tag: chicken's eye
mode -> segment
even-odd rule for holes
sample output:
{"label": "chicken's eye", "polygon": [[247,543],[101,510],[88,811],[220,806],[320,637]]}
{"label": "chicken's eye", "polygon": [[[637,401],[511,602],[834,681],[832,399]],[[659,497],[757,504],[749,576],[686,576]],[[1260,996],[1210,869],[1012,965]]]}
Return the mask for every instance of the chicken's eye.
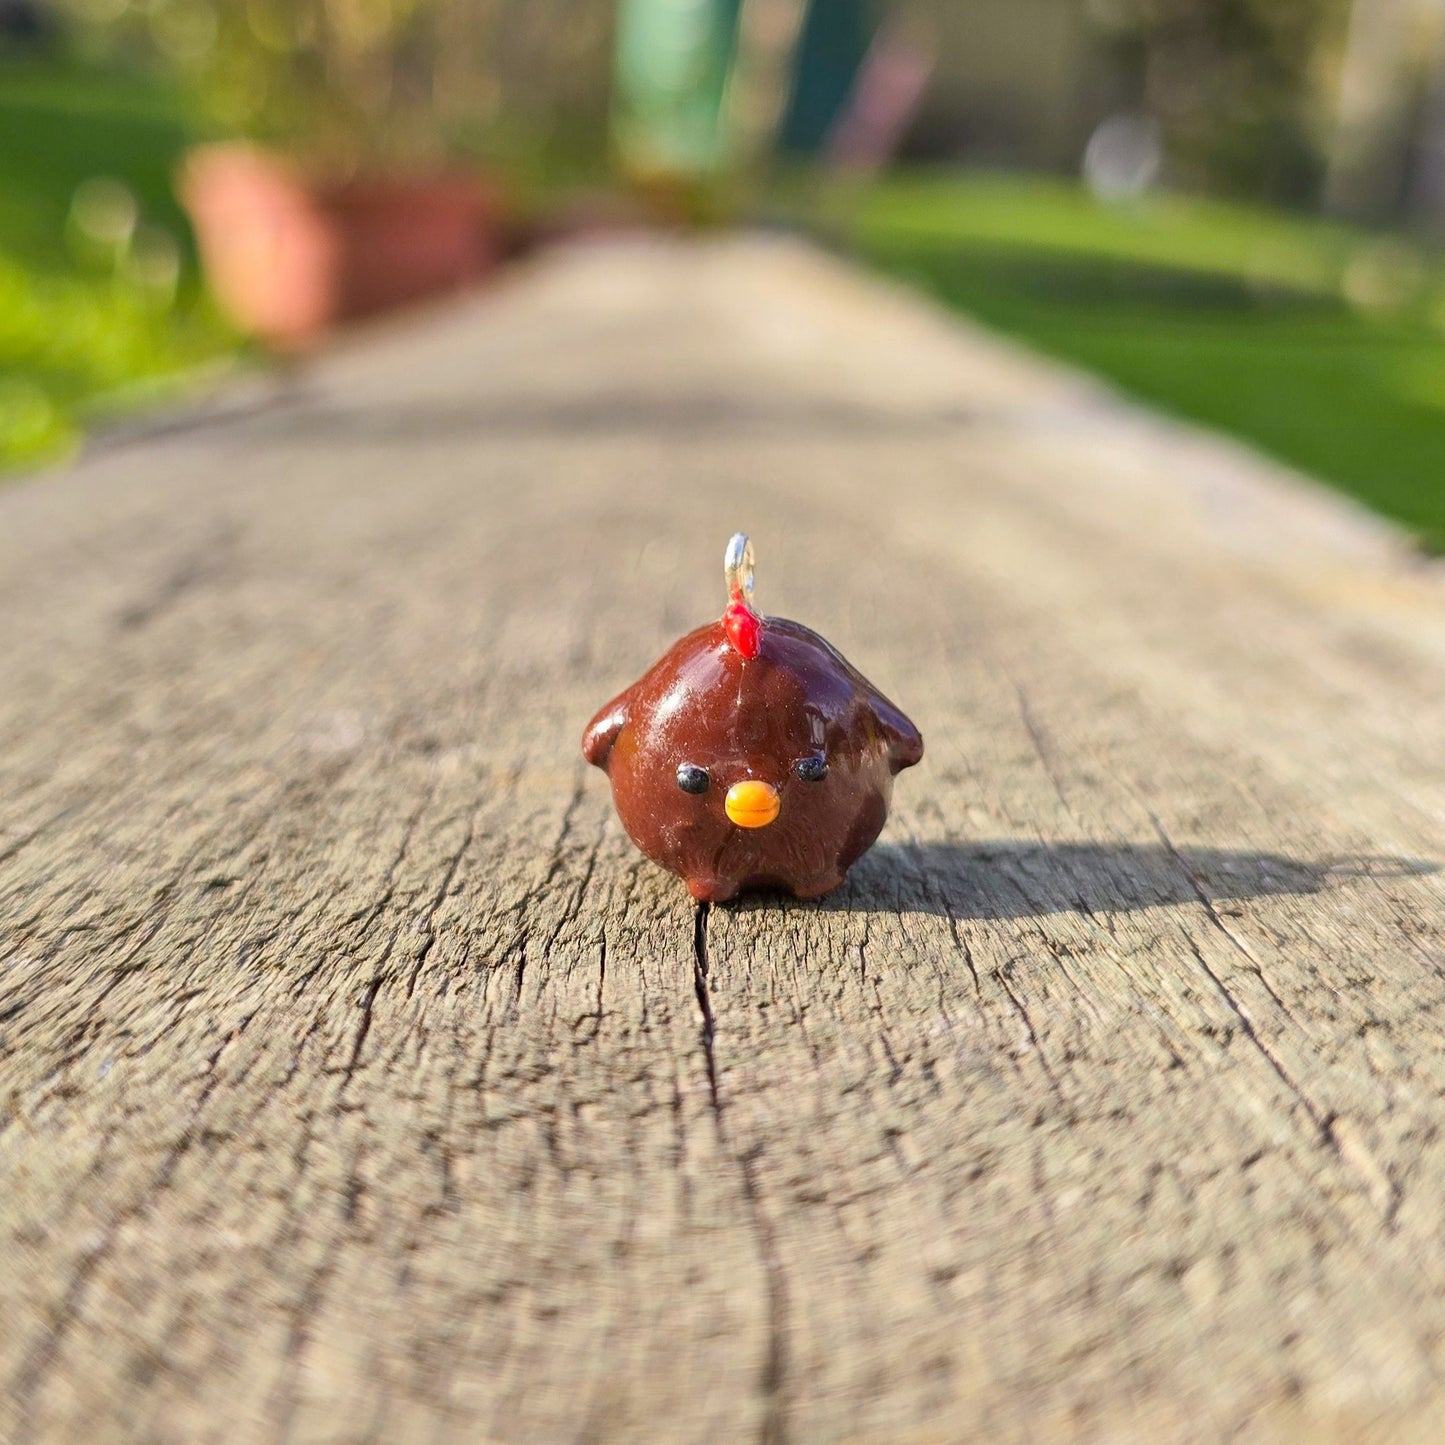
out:
{"label": "chicken's eye", "polygon": [[795,764],[794,773],[801,781],[812,783],[820,782],[827,776],[828,766],[826,758],[821,755],[811,755],[801,759]]}
{"label": "chicken's eye", "polygon": [[677,784],[684,792],[696,795],[707,791],[709,784],[709,776],[706,770],[693,764],[684,763],[679,766],[677,772]]}

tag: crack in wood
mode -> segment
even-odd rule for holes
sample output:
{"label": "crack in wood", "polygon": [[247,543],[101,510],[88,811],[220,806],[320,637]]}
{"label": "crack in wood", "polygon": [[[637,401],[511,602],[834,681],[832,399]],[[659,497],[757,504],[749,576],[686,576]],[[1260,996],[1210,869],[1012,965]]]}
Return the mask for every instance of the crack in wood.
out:
{"label": "crack in wood", "polygon": [[767,1312],[767,1341],[759,1386],[766,1407],[758,1437],[761,1445],[784,1445],[788,1438],[786,1386],[789,1366],[788,1336],[790,1305],[787,1278],[782,1265],[777,1236],[763,1206],[758,1164],[763,1152],[761,1144],[741,1152],[731,1139],[720,1090],[716,1054],[716,1021],[710,995],[709,974],[708,923],[712,905],[705,902],[695,905],[693,951],[695,993],[702,1018],[701,1035],[715,1129],[720,1143],[737,1165],[750,1224],[758,1245],[766,1282]]}
{"label": "crack in wood", "polygon": [[711,1103],[715,1118],[720,1121],[721,1113],[715,1052],[716,1025],[712,1007],[708,982],[708,921],[711,904],[703,902],[696,906],[694,918],[693,965],[695,996],[702,1020],[700,1036],[704,1056]]}
{"label": "crack in wood", "polygon": [[443,876],[419,923],[419,927],[425,934],[425,940],[417,954],[407,980],[406,996],[409,1001],[414,995],[416,983],[436,940],[435,919],[438,910],[446,898],[457,875],[462,859],[474,841],[476,819],[474,814],[469,817],[462,842],[448,860]]}
{"label": "crack in wood", "polygon": [[1189,884],[1209,920],[1228,941],[1249,963],[1251,970],[1280,1011],[1293,1022],[1297,1022],[1287,1005],[1270,983],[1257,956],[1244,939],[1225,922],[1214,901],[1205,889],[1196,873],[1166,830],[1161,820],[1153,811],[1149,811],[1148,816],[1165,849]]}

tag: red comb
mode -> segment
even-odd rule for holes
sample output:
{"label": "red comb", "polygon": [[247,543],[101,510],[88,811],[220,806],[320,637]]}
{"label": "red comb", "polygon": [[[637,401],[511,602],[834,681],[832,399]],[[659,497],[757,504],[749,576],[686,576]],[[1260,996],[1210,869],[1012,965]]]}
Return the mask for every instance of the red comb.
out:
{"label": "red comb", "polygon": [[723,615],[723,625],[726,637],[733,648],[745,659],[753,659],[759,655],[762,639],[762,621],[743,600],[740,593],[735,593]]}

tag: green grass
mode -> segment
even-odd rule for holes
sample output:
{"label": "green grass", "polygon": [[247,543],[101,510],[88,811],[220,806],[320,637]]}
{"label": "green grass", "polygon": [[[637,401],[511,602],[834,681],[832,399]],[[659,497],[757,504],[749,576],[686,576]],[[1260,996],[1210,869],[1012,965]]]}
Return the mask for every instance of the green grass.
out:
{"label": "green grass", "polygon": [[[170,188],[172,167],[192,136],[184,107],[172,89],[145,78],[101,75],[65,66],[22,66],[0,65],[0,470],[63,454],[75,446],[86,427],[101,416],[162,394],[198,365],[234,350],[235,340],[213,313],[199,286],[190,235]],[[133,201],[136,223],[104,236],[82,223],[74,203],[78,190],[99,177],[120,182]]]}
{"label": "green grass", "polygon": [[1044,350],[1092,369],[1161,408],[1236,435],[1337,487],[1416,532],[1426,546],[1445,549],[1445,271],[1438,259],[1395,240],[1260,210],[1165,195],[1125,206],[1100,205],[1075,185],[1034,179],[955,175],[890,179],[867,194],[855,219],[855,244],[864,257],[946,302]]}

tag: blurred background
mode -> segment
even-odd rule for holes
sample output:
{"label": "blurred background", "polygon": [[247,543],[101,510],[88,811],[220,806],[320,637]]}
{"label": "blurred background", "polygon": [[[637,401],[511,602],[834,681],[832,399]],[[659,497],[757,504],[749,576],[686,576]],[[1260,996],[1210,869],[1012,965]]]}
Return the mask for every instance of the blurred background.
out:
{"label": "blurred background", "polygon": [[344,322],[429,294],[481,284],[511,258],[563,237],[765,224],[804,231],[1042,350],[1082,364],[1159,407],[1233,433],[1403,522],[1427,549],[1445,545],[1445,0],[0,0],[0,472],[69,455],[87,430],[269,356],[312,349]]}

